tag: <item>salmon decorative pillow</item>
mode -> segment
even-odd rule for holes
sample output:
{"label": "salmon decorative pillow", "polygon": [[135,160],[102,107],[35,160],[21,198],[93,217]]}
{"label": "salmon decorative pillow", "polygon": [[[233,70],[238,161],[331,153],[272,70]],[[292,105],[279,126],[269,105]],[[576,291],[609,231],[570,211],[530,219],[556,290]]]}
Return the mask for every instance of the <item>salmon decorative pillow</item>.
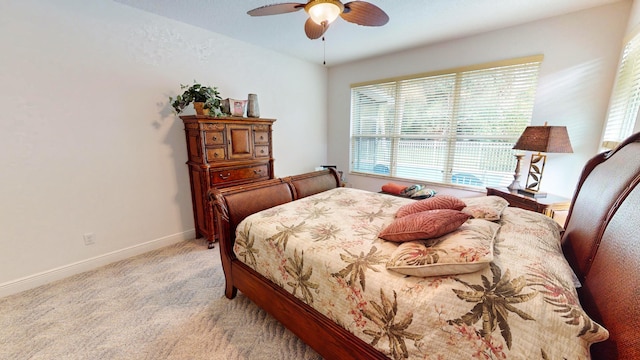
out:
{"label": "salmon decorative pillow", "polygon": [[463,223],[469,219],[469,215],[457,210],[445,209],[431,210],[425,211],[397,218],[379,233],[378,237],[388,241],[401,242],[423,239],[428,239],[438,237],[453,231],[460,227]]}
{"label": "salmon decorative pillow", "polygon": [[396,218],[400,218],[408,215],[431,210],[445,209],[456,210],[461,210],[467,206],[463,201],[455,197],[447,195],[439,195],[414,202],[400,207],[396,214]]}

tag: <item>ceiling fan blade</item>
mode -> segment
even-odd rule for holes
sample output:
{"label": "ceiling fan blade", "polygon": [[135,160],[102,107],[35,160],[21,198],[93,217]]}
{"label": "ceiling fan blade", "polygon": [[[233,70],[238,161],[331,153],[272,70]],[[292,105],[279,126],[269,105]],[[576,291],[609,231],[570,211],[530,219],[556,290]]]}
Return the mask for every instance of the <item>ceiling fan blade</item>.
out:
{"label": "ceiling fan blade", "polygon": [[263,16],[280,14],[294,12],[304,8],[306,4],[296,3],[282,3],[276,4],[268,5],[256,8],[247,12],[248,15],[255,16]]}
{"label": "ceiling fan blade", "polygon": [[377,6],[365,1],[353,1],[344,4],[345,10],[340,16],[346,21],[360,25],[369,26],[381,26],[386,24],[389,20],[389,18],[387,14]]}
{"label": "ceiling fan blade", "polygon": [[312,39],[317,39],[321,37],[326,31],[329,27],[330,24],[326,23],[324,25],[320,25],[316,23],[310,18],[309,17],[305,23],[305,32],[308,38],[314,40]]}

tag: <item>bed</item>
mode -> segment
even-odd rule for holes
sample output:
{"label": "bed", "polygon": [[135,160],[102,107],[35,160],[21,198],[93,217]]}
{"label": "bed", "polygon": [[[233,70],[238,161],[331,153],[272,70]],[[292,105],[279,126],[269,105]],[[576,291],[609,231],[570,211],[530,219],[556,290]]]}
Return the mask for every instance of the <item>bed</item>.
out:
{"label": "bed", "polygon": [[[640,279],[640,244],[638,206],[640,202],[640,134],[633,135],[613,151],[594,156],[585,166],[576,189],[564,230],[543,215],[510,207],[500,209],[499,201],[490,197],[463,199],[467,216],[459,227],[431,241],[393,242],[377,237],[396,223],[399,210],[415,207],[416,201],[340,187],[340,176],[332,169],[222,189],[212,192],[226,286],[225,295],[231,300],[240,290],[327,359],[446,358],[567,358],[622,359],[640,358],[640,340],[636,333],[640,322]],[[458,248],[438,249],[464,233],[490,251],[476,252]],[[451,252],[466,260],[459,263],[414,261],[418,255],[434,250],[442,260]],[[333,213],[334,220],[324,218]]]}

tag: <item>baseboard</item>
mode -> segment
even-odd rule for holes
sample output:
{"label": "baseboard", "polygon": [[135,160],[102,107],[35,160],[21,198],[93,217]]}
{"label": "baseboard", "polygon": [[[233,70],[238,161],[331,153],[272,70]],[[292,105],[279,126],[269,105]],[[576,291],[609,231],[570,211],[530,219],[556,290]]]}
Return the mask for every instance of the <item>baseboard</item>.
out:
{"label": "baseboard", "polygon": [[195,228],[187,231],[149,241],[84,260],[63,266],[25,277],[0,284],[0,297],[6,296],[30,289],[58,280],[103,266],[113,262],[121,260],[183,241],[195,238]]}

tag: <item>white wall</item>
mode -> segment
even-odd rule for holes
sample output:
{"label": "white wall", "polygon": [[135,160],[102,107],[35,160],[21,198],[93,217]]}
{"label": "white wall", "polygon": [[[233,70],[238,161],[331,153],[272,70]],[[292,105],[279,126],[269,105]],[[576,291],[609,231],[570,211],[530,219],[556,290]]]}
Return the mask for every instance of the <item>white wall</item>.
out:
{"label": "white wall", "polygon": [[[574,154],[549,154],[540,190],[571,197],[584,162],[597,153],[603,124],[631,5],[629,0],[605,6],[496,31],[416,49],[400,53],[334,67],[329,69],[329,162],[337,164],[341,169],[349,169],[350,84],[360,82],[445,69],[531,55],[544,54],[544,60],[541,69],[533,116],[532,124],[541,125],[546,121],[551,125],[562,125],[567,126],[574,150]],[[377,191],[388,180],[371,177],[348,175],[348,182],[354,187]],[[523,185],[525,180],[528,163],[523,165]]]}
{"label": "white wall", "polygon": [[633,0],[633,4],[631,10],[630,9],[629,21],[627,25],[627,35],[628,35],[637,30],[640,26],[640,1],[636,0]]}
{"label": "white wall", "polygon": [[[632,36],[640,33],[640,0],[634,0],[630,15],[629,20],[627,27],[626,38],[627,40]],[[636,117],[636,121],[635,126],[633,132],[635,133],[640,132],[640,112]]]}
{"label": "white wall", "polygon": [[[173,242],[195,237],[183,126],[168,105],[168,97],[179,93],[179,83],[191,83],[194,79],[219,88],[223,97],[246,98],[247,93],[258,93],[262,117],[277,118],[274,128],[274,152],[276,177],[309,171],[326,160],[327,72],[325,68],[278,54],[210,32],[128,7],[109,0],[23,0],[0,2],[0,149],[0,296]],[[96,245],[84,246],[82,234],[95,233]]]}

